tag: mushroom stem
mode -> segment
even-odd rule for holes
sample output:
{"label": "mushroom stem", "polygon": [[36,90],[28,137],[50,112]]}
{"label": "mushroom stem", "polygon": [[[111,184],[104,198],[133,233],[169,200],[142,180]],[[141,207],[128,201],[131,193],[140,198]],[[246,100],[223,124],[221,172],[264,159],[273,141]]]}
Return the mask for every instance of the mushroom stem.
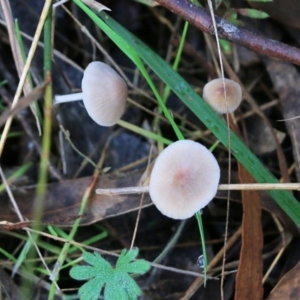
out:
{"label": "mushroom stem", "polygon": [[[256,183],[252,184],[221,184],[218,186],[218,190],[300,190],[300,183],[267,183],[265,184]],[[117,195],[130,194],[134,194],[145,193],[149,191],[149,186],[137,186],[135,187],[125,187],[121,188],[103,189],[96,189],[96,194],[111,196]]]}
{"label": "mushroom stem", "polygon": [[62,103],[71,102],[76,101],[83,100],[83,93],[73,93],[75,94],[59,95],[55,95],[53,105],[56,105]]}

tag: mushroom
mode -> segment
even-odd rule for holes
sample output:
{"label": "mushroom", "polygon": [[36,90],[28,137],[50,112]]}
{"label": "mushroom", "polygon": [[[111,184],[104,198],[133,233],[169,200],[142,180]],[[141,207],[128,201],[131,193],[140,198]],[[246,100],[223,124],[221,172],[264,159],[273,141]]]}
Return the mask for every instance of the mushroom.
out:
{"label": "mushroom", "polygon": [[60,103],[81,100],[83,100],[85,106],[88,114],[95,122],[102,126],[113,126],[121,117],[125,110],[128,91],[126,83],[116,71],[107,64],[100,62],[91,62],[84,71],[84,75],[82,81],[82,93],[80,93],[62,96],[55,96],[54,105]]}
{"label": "mushroom", "polygon": [[165,148],[157,158],[150,176],[149,191],[150,196],[153,202],[161,213],[171,218],[178,219],[185,219],[191,217],[198,211],[204,207],[213,199],[216,194],[220,177],[220,169],[216,159],[208,149],[199,143],[189,140],[182,140],[174,143]]}
{"label": "mushroom", "polygon": [[[209,82],[204,86],[203,93],[203,99],[218,113],[223,114],[228,112],[229,113],[233,112],[240,104],[242,99],[242,91],[240,85],[236,82],[232,80],[225,78],[218,78]],[[224,93],[224,84],[225,82],[226,95],[226,99]]]}

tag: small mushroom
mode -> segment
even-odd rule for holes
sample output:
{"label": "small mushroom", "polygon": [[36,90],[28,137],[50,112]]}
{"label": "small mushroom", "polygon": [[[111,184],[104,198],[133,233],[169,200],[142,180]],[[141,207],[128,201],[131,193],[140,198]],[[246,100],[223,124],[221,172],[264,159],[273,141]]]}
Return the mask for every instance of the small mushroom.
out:
{"label": "small mushroom", "polygon": [[178,219],[185,219],[191,217],[198,211],[204,207],[213,199],[216,194],[220,177],[220,169],[217,161],[211,152],[205,147],[199,143],[189,140],[182,140],[174,143],[164,149],[155,162],[150,178],[149,189],[150,196],[153,202],[161,213],[171,218]]}
{"label": "small mushroom", "polygon": [[116,71],[107,64],[100,62],[91,62],[84,71],[84,75],[82,81],[82,93],[80,93],[62,96],[55,96],[54,104],[79,100],[83,100],[84,104],[89,115],[95,122],[102,126],[113,126],[121,117],[125,110],[128,91],[126,83]]}
{"label": "small mushroom", "polygon": [[[209,82],[204,86],[203,93],[203,99],[218,113],[222,114],[227,113],[232,113],[240,105],[242,98],[242,91],[240,85],[236,82],[232,80],[225,78],[218,78]],[[225,83],[226,95],[226,100],[225,100],[223,79]],[[227,104],[226,102],[227,99]]]}

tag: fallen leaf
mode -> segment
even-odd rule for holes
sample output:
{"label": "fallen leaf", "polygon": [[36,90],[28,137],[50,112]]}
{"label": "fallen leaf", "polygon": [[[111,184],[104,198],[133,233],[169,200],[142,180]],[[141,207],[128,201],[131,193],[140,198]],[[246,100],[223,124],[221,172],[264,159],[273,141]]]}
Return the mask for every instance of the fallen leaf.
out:
{"label": "fallen leaf", "polygon": [[260,9],[267,13],[273,18],[277,20],[286,25],[296,28],[300,28],[300,22],[299,18],[300,10],[300,3],[299,1],[291,0],[275,0],[277,1],[267,2],[260,2],[248,1],[250,5],[258,9]]}
{"label": "fallen leaf", "polygon": [[[254,115],[244,121],[247,130],[247,134],[249,146],[254,153],[258,155],[263,155],[271,152],[277,150],[277,145],[272,135],[271,129],[262,118],[257,115]],[[286,136],[286,134],[273,128],[273,131],[277,138],[280,145]]]}
{"label": "fallen leaf", "polygon": [[23,109],[27,107],[37,100],[43,96],[46,85],[50,83],[46,81],[45,81],[30,92],[26,96],[22,97],[14,107],[7,111],[1,114],[0,121],[0,126],[4,125],[8,118],[16,115]]}
{"label": "fallen leaf", "polygon": [[[242,232],[242,246],[240,254],[240,261],[236,278],[235,295],[236,300],[244,299],[259,300],[263,299],[263,288],[262,284],[263,268],[262,255],[263,241],[263,237],[261,221],[261,207],[259,193],[256,191],[246,190],[242,192],[243,211]],[[255,181],[247,171],[241,166],[239,166],[239,173],[241,182],[254,183]]]}
{"label": "fallen leaf", "polygon": [[298,264],[281,278],[281,279],[278,283],[274,288],[267,299],[268,300],[296,300],[300,299],[300,262],[298,262]]}
{"label": "fallen leaf", "polygon": [[[242,245],[240,255],[240,260],[236,277],[235,294],[235,299],[238,300],[244,299],[259,300],[263,299],[263,287],[262,283],[263,273],[262,251],[263,247],[263,236],[261,220],[261,200],[258,191],[252,190],[243,190],[242,193],[243,213],[242,228]],[[241,183],[255,183],[254,179],[241,164],[238,164],[239,179]],[[231,121],[231,127],[236,134],[241,135],[237,126]]]}
{"label": "fallen leaf", "polygon": [[[51,222],[58,226],[69,226],[73,224],[74,220],[69,221],[68,218],[73,217],[78,215],[82,197],[86,189],[92,181],[92,176],[78,179],[62,181],[63,182],[48,184],[44,203],[43,222]],[[140,199],[141,195],[137,194],[129,195],[122,195],[110,196],[98,195],[94,192],[91,196],[85,211],[85,215],[81,219],[81,225],[88,225],[107,218],[127,213],[138,209],[140,204]],[[112,188],[133,186],[137,185],[142,173],[131,173],[118,176],[104,175],[100,176],[95,186],[99,188]],[[36,188],[32,187],[27,189],[14,190],[14,196],[23,216],[31,220],[33,219],[33,205],[36,192]],[[10,222],[15,222],[19,221],[16,214],[12,210],[8,197],[3,193],[0,198],[1,205],[0,220],[4,220]],[[143,208],[151,204],[149,195],[145,193]]]}
{"label": "fallen leaf", "polygon": [[[296,68],[291,64],[275,60],[268,58],[264,58],[267,70],[275,88],[279,95],[280,101],[282,107],[282,111],[284,119],[289,119],[295,117],[300,116],[300,108],[299,104],[300,92],[300,76]],[[300,118],[296,118],[285,122],[287,129],[293,145],[293,153],[296,169],[297,176],[298,182],[300,179],[300,132],[298,129],[300,126]]]}
{"label": "fallen leaf", "polygon": [[4,271],[2,267],[0,269],[0,297],[1,299],[5,299],[16,300],[25,299],[22,295],[22,294],[19,288],[16,284],[12,279],[10,275],[9,275]]}

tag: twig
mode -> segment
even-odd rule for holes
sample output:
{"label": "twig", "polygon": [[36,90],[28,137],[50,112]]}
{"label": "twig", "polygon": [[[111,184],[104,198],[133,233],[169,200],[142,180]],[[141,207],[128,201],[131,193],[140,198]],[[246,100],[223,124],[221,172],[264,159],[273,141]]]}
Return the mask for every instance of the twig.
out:
{"label": "twig", "polygon": [[[252,184],[221,184],[218,186],[218,190],[300,190],[300,183],[264,183],[266,184],[258,183]],[[121,188],[103,189],[100,188],[96,189],[96,194],[111,196],[126,194],[136,194],[149,192],[149,186],[138,186],[134,187],[125,187]]]}
{"label": "twig", "polygon": [[[21,222],[25,222],[25,220],[17,204],[10,188],[7,182],[1,166],[0,167],[0,176],[2,180],[5,185],[7,193],[17,215]],[[38,247],[34,239],[29,231],[25,229],[29,238],[36,249],[37,252],[45,268],[48,272],[50,275],[50,271]],[[13,269],[13,276],[17,270],[19,266],[17,265],[15,265]],[[55,283],[57,288],[58,288],[57,284]]]}
{"label": "twig", "polygon": [[[31,232],[39,234],[39,235],[47,237],[54,240],[70,244],[70,245],[79,246],[92,251],[96,251],[100,253],[100,254],[112,256],[117,257],[120,255],[116,253],[111,251],[104,250],[91,246],[80,243],[73,240],[69,240],[43,232],[35,230],[31,228],[26,228],[25,226],[24,230],[27,230]],[[203,274],[191,271],[165,266],[156,263],[150,262],[149,262],[151,266],[161,269],[169,271],[192,276],[200,278],[203,278]],[[207,276],[208,279],[216,280],[220,280],[217,277]]]}
{"label": "twig", "polygon": [[[215,16],[219,38],[224,39],[246,47],[259,53],[263,54],[295,64],[300,65],[300,49],[260,36],[254,33],[236,26],[219,17]],[[171,11],[184,19],[202,31],[209,34],[213,35],[214,33],[212,20],[208,12],[204,9],[195,5],[189,1],[183,0],[157,0],[157,2]]]}
{"label": "twig", "polygon": [[38,86],[30,92],[25,96],[21,98],[17,104],[9,110],[1,114],[0,119],[0,126],[4,125],[8,118],[16,116],[19,112],[28,106],[33,102],[41,98],[44,93],[45,88],[46,86],[49,82],[44,81],[41,85]]}
{"label": "twig", "polygon": [[[10,4],[8,0],[1,0],[1,3],[4,17],[6,22],[9,39],[13,57],[18,74],[19,78],[21,77],[23,68],[24,68],[24,60],[22,56],[21,46],[18,42],[17,36],[16,35],[14,22],[13,17],[11,10]],[[39,134],[41,135],[41,126],[37,115],[36,108],[33,103],[30,104],[31,110],[35,118]],[[30,85],[30,81],[27,77],[24,83],[23,91],[25,96],[30,93],[32,89]]]}
{"label": "twig", "polygon": [[64,128],[63,125],[60,125],[60,129],[63,134],[64,134],[67,141],[68,141],[70,145],[74,150],[75,151],[87,161],[96,169],[98,168],[96,163],[90,158],[76,148],[76,147],[71,140],[69,131]]}
{"label": "twig", "polygon": [[[228,145],[228,185],[230,184],[231,178],[231,146],[230,129],[230,125],[228,109],[227,93],[224,76],[224,72],[222,54],[218,34],[218,30],[213,9],[213,5],[211,0],[207,0],[211,16],[213,22],[213,26],[215,34],[217,47],[217,51],[219,58],[221,73],[223,84],[223,89],[227,113],[226,114],[227,131]],[[227,194],[226,217],[225,227],[224,242],[224,248],[226,248],[227,241],[228,237],[229,215],[230,209],[230,189],[228,189]],[[222,266],[221,285],[220,283],[221,295],[221,300],[224,300],[224,280],[225,276],[224,275],[226,259],[226,250],[223,254]],[[205,280],[204,283],[205,286]]]}
{"label": "twig", "polygon": [[[39,155],[41,155],[41,147],[39,142],[36,137],[35,133],[30,124],[26,118],[24,114],[18,114],[16,117],[20,122],[26,133],[32,142],[35,148]],[[52,160],[49,160],[48,164],[49,170],[49,171],[53,177],[60,181],[62,181],[62,176],[60,172],[53,164]],[[9,105],[11,105],[11,96],[8,92],[7,90],[2,87],[0,87],[0,93],[5,102]],[[0,119],[2,118],[3,114],[2,114]]]}
{"label": "twig", "polygon": [[[14,107],[17,103],[21,95],[23,86],[25,82],[31,64],[37,47],[38,41],[40,38],[43,27],[49,10],[51,6],[52,2],[51,0],[46,0],[41,15],[32,44],[29,51],[26,63],[25,64],[14,98],[12,105]],[[9,132],[12,122],[12,118],[9,118],[6,123],[0,140],[0,155],[1,157],[3,151],[8,132]]]}

